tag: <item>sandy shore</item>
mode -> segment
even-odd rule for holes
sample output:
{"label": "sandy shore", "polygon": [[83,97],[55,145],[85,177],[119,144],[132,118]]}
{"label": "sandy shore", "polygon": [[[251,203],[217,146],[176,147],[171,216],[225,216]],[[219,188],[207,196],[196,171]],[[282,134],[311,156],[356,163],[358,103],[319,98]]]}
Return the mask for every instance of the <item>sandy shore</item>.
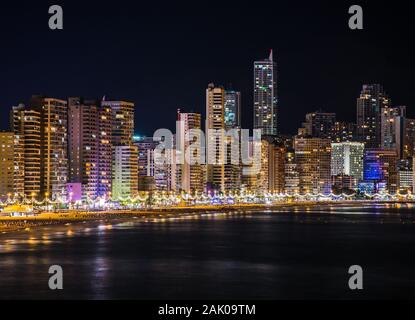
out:
{"label": "sandy shore", "polygon": [[[88,221],[108,221],[116,219],[129,219],[134,217],[150,219],[169,218],[173,218],[181,215],[192,214],[199,214],[212,212],[259,211],[273,209],[286,209],[294,207],[325,206],[333,205],[333,202],[307,202],[295,203],[281,203],[270,205],[253,204],[235,205],[213,206],[201,206],[181,207],[152,209],[130,210],[102,211],[96,212],[79,211],[55,212],[44,212],[34,216],[24,217],[0,217],[0,233],[6,233],[21,230],[29,230],[38,226],[72,223]],[[336,202],[335,205],[361,206],[375,203],[373,201],[363,202]],[[376,202],[376,204],[381,204],[381,202]]]}

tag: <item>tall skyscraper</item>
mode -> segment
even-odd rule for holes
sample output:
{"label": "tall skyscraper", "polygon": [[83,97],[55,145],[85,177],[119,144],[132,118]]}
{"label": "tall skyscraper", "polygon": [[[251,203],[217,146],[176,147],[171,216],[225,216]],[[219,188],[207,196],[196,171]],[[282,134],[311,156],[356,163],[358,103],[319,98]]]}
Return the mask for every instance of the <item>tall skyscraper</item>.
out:
{"label": "tall skyscraper", "polygon": [[369,85],[363,85],[363,87],[360,96],[357,100],[357,134],[359,141],[364,142],[367,149],[368,148],[379,148],[381,145],[381,116],[382,108],[386,108],[390,107],[391,103],[389,99],[383,90],[382,86],[378,84],[371,84]]}
{"label": "tall skyscraper", "polygon": [[261,129],[262,135],[276,135],[277,133],[278,112],[277,87],[276,64],[273,60],[273,54],[271,49],[269,57],[270,58],[254,62],[254,129]]}
{"label": "tall skyscraper", "polygon": [[363,179],[363,167],[364,145],[363,143],[353,142],[344,142],[342,143],[332,143],[331,160],[331,176],[334,177],[343,176],[347,176],[351,177],[351,184],[352,188],[357,188],[359,181]]}
{"label": "tall skyscraper", "polygon": [[231,90],[225,90],[225,130],[233,129],[241,127],[241,93],[237,91]]}
{"label": "tall skyscraper", "polygon": [[337,121],[334,125],[331,136],[332,141],[337,143],[344,142],[348,142],[355,141],[356,131],[356,125],[355,123],[345,122],[341,122]]}
{"label": "tall skyscraper", "polygon": [[32,96],[29,106],[20,105],[13,108],[12,115],[13,130],[16,136],[16,151],[15,164],[20,176],[23,172],[23,179],[17,178],[23,188],[23,193],[29,197],[36,197],[42,199],[46,197],[53,199],[66,196],[66,186],[68,173],[67,150],[67,105],[66,101],[53,98],[47,98],[40,96]]}
{"label": "tall skyscraper", "polygon": [[112,111],[110,107],[104,107],[94,100],[85,100],[75,97],[68,99],[68,149],[69,171],[69,182],[74,183],[81,183],[83,196],[92,198],[108,196],[111,191],[112,169],[112,146],[111,142],[112,128]]}
{"label": "tall skyscraper", "polygon": [[300,194],[307,194],[309,193],[316,194],[322,193],[328,195],[331,191],[331,173],[330,169],[331,161],[331,139],[296,137],[294,142],[296,163],[299,174],[300,184]]}
{"label": "tall skyscraper", "polygon": [[405,121],[405,128],[404,145],[403,150],[404,148],[404,154],[403,158],[405,159],[414,157],[415,141],[415,119],[408,119],[408,117]]}
{"label": "tall skyscraper", "polygon": [[[210,83],[206,91],[206,114],[207,120],[206,124],[207,146],[207,154],[206,154],[208,162],[207,169],[207,183],[214,189],[224,192],[225,190],[225,135],[225,115],[224,111],[225,95],[225,91],[223,87],[217,87],[212,83]],[[220,130],[215,133],[211,130]]]}
{"label": "tall skyscraper", "polygon": [[41,148],[41,158],[42,162],[41,169],[41,190],[42,196],[49,197],[65,196],[68,173],[67,150],[67,102],[63,100],[52,98],[46,98],[34,97],[31,102],[35,105],[41,101],[42,105],[42,119],[41,123],[42,127],[41,136],[42,141]]}
{"label": "tall skyscraper", "polygon": [[0,131],[0,200],[6,200],[10,196],[11,199],[14,195],[14,175],[15,171],[14,160],[14,133],[12,132]]}
{"label": "tall skyscraper", "polygon": [[201,130],[201,114],[192,112],[190,113],[182,113],[179,108],[177,115],[178,115],[178,119],[182,124],[177,139],[183,151],[187,151],[197,163],[191,164],[184,157],[184,163],[178,165],[177,175],[178,189],[190,193],[196,192],[201,193],[204,191],[205,183],[203,172],[202,164],[200,160],[201,156],[201,142],[202,137],[200,135],[195,139],[189,141],[191,137],[195,135],[196,131],[191,130]]}
{"label": "tall skyscraper", "polygon": [[112,116],[113,121],[112,128],[113,126],[112,135],[112,145],[115,146],[128,145],[132,145],[133,140],[134,128],[134,110],[135,106],[133,102],[119,101],[108,101],[104,99],[100,102],[102,107],[109,107],[112,111],[113,115]]}
{"label": "tall skyscraper", "polygon": [[295,151],[292,149],[290,149],[286,151],[285,159],[284,172],[284,190],[286,194],[293,195],[298,194],[300,190],[299,187],[300,182],[298,170],[295,158]]}
{"label": "tall skyscraper", "polygon": [[381,147],[384,149],[395,149],[399,157],[402,158],[404,151],[404,147],[406,116],[406,106],[401,106],[399,107],[386,107],[382,108],[381,121]]}

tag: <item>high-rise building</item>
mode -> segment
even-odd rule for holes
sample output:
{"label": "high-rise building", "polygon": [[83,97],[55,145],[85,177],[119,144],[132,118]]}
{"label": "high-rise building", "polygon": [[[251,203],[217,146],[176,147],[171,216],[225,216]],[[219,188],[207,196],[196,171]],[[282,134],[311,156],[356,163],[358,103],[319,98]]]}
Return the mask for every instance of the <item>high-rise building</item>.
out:
{"label": "high-rise building", "polygon": [[278,110],[277,97],[277,85],[276,64],[273,60],[273,54],[271,49],[269,57],[270,58],[254,62],[254,129],[260,129],[262,135],[277,135]]}
{"label": "high-rise building", "polygon": [[225,90],[225,130],[233,129],[241,127],[241,93],[237,91],[231,90]]}
{"label": "high-rise building", "polygon": [[[134,145],[137,147],[138,153],[138,159],[139,191],[149,191],[153,190],[164,191],[177,191],[177,174],[176,151],[175,149],[167,149],[161,154],[165,159],[165,163],[160,163],[156,156],[155,150],[161,141],[154,141],[152,137],[142,137],[134,141]],[[173,139],[173,146],[175,142],[175,139]]]}
{"label": "high-rise building", "polygon": [[102,107],[98,102],[93,100],[89,101],[74,97],[68,99],[68,150],[69,172],[69,182],[74,183],[81,183],[83,196],[94,199],[98,197],[108,196],[112,190],[111,186],[112,176],[112,147],[111,143],[112,125],[112,111],[110,107]]}
{"label": "high-rise building", "polygon": [[103,99],[101,103],[101,107],[107,107],[111,109],[113,114],[112,117],[113,121],[112,128],[112,146],[132,145],[133,140],[134,128],[134,103],[125,101],[108,101]]}
{"label": "high-rise building", "polygon": [[67,105],[66,101],[53,98],[47,98],[40,96],[32,96],[29,106],[20,105],[12,109],[12,124],[16,139],[15,163],[16,169],[19,173],[17,178],[19,187],[19,194],[24,194],[28,197],[47,198],[55,199],[66,196],[66,186],[68,173],[67,152]]}
{"label": "high-rise building", "polygon": [[270,162],[269,161],[270,169],[270,174],[271,176],[269,180],[269,191],[277,193],[284,193],[285,185],[285,160],[286,150],[283,146],[275,145],[274,143],[273,147]]}
{"label": "high-rise building", "polygon": [[12,198],[15,192],[14,185],[14,175],[15,171],[14,160],[14,133],[10,132],[0,131],[0,200],[4,200],[3,201],[9,197]]}
{"label": "high-rise building", "polygon": [[300,191],[299,186],[300,182],[298,170],[295,158],[295,151],[292,149],[288,149],[286,152],[285,158],[284,173],[284,190],[286,194],[293,195],[298,194]]}
{"label": "high-rise building", "polygon": [[357,100],[357,134],[359,141],[364,142],[367,149],[368,148],[379,148],[381,145],[381,116],[382,108],[386,108],[390,106],[391,102],[383,90],[382,86],[378,84],[371,84],[369,85],[364,85],[359,98]]}
{"label": "high-rise building", "polygon": [[294,142],[295,154],[295,158],[300,181],[300,193],[303,194],[329,194],[331,191],[331,173],[330,169],[331,157],[331,139],[296,137]]}
{"label": "high-rise building", "polygon": [[20,198],[27,197],[40,197],[41,173],[41,108],[32,109],[22,104],[12,108],[11,116],[12,126],[15,136],[15,148],[14,152],[15,164],[15,192]]}
{"label": "high-rise building", "polygon": [[406,114],[406,106],[401,106],[399,107],[386,107],[382,108],[381,121],[381,148],[386,149],[395,149],[399,157],[402,158],[404,151],[405,128],[406,120],[405,122]]}
{"label": "high-rise building", "polygon": [[332,143],[331,148],[331,176],[334,178],[341,176],[347,176],[351,177],[351,185],[354,190],[358,185],[359,181],[363,179],[363,167],[364,145],[363,143],[353,142],[344,142],[342,143]]}
{"label": "high-rise building", "polygon": [[120,200],[136,196],[138,192],[138,147],[131,145],[126,145],[122,146],[113,146],[113,159],[112,182],[112,195],[114,199],[120,199]]}
{"label": "high-rise building", "polygon": [[41,137],[42,141],[41,148],[41,195],[47,197],[62,197],[66,195],[66,188],[68,173],[67,148],[67,102],[63,100],[52,98],[47,98],[33,97],[32,104],[35,105],[40,102],[42,103],[42,111],[41,126],[42,124]]}
{"label": "high-rise building", "polygon": [[348,142],[355,141],[356,131],[356,123],[342,122],[337,121],[334,125],[331,136],[333,142],[339,143],[342,142]]}
{"label": "high-rise building", "polygon": [[404,194],[412,193],[413,187],[413,160],[411,159],[405,159],[403,160],[399,160],[397,165],[398,169],[398,175],[397,179],[398,189],[399,193]]}
{"label": "high-rise building", "polygon": [[181,123],[180,130],[177,140],[183,151],[188,153],[188,157],[184,154],[182,164],[178,164],[177,175],[178,190],[182,190],[188,193],[194,193],[196,192],[201,193],[204,191],[205,183],[202,166],[203,164],[201,160],[201,142],[202,136],[200,135],[201,125],[201,114],[192,112],[188,113],[182,113],[179,108],[178,113],[178,119]]}
{"label": "high-rise building", "polygon": [[206,114],[207,122],[206,120],[207,158],[207,175],[206,180],[210,187],[210,188],[224,192],[225,190],[225,145],[226,147],[225,138],[225,115],[224,111],[225,95],[225,91],[223,87],[218,87],[211,83],[206,90]]}
{"label": "high-rise building", "polygon": [[408,117],[405,121],[405,132],[404,141],[403,154],[404,152],[403,158],[406,159],[414,157],[415,139],[415,119],[408,119]]}
{"label": "high-rise building", "polygon": [[305,131],[305,135],[309,137],[322,138],[326,138],[331,139],[333,135],[333,132],[336,121],[336,113],[328,113],[320,110],[315,112],[306,114],[306,120],[303,124]]}
{"label": "high-rise building", "polygon": [[373,192],[387,191],[392,194],[397,192],[398,179],[397,170],[397,161],[398,159],[396,150],[390,149],[366,149],[364,155],[364,182],[373,184]]}

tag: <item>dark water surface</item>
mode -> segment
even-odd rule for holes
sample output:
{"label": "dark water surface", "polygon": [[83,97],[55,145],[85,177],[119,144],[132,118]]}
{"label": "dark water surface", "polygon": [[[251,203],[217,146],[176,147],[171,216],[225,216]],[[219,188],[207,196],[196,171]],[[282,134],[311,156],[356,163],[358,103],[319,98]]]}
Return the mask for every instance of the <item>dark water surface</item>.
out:
{"label": "dark water surface", "polygon": [[[112,223],[90,223],[41,227],[31,231],[5,234],[0,235],[0,299],[174,299],[338,299],[415,298],[415,208],[411,205],[379,206],[361,207],[334,206],[330,207],[315,207],[264,212],[233,213],[202,216],[171,221],[145,222],[139,219]],[[361,265],[364,270],[364,291],[353,292],[348,289],[348,268],[352,265]],[[53,291],[48,288],[49,265],[62,265],[64,273],[64,291]]]}

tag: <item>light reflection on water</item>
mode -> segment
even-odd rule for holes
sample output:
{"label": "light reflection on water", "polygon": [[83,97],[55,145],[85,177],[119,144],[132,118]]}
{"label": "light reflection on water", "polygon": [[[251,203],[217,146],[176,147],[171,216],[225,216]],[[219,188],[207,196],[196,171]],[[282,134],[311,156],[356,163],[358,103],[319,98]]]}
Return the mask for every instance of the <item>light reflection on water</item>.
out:
{"label": "light reflection on water", "polygon": [[[64,293],[58,297],[102,299],[111,298],[272,298],[297,298],[299,293],[290,287],[303,290],[311,297],[342,297],[348,294],[336,287],[338,274],[349,264],[366,263],[373,271],[382,266],[389,266],[388,270],[379,271],[389,284],[399,288],[402,295],[408,294],[406,288],[415,284],[415,279],[411,275],[415,264],[408,252],[415,246],[413,204],[398,206],[382,205],[358,207],[354,206],[311,207],[267,210],[261,213],[254,210],[220,213],[185,214],[176,216],[93,222],[35,228],[28,232],[11,233],[0,236],[0,298],[56,298],[46,287],[48,266],[58,264],[63,266],[66,280]],[[368,277],[376,296],[389,297],[377,283],[379,276],[373,279]],[[322,283],[326,283],[323,291],[315,289]],[[402,265],[408,268],[398,271],[393,269]],[[397,280],[390,278],[390,274],[398,274]],[[223,291],[216,291],[219,285]]]}

